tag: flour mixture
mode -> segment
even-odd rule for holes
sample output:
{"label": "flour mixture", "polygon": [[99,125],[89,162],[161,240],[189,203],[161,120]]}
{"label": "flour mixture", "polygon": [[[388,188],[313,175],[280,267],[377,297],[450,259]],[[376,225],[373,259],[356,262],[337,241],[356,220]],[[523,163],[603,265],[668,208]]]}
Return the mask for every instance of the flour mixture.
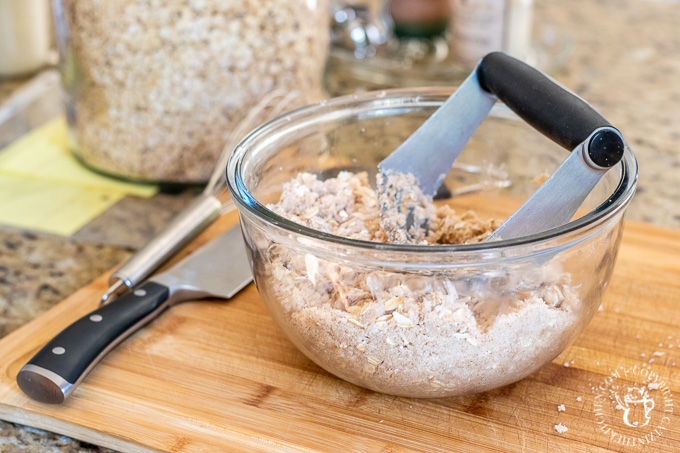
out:
{"label": "flour mixture", "polygon": [[[550,262],[529,271],[522,265],[516,273],[507,265],[492,272],[485,266],[482,276],[470,268],[442,267],[438,272],[406,270],[386,265],[379,270],[373,265],[364,269],[360,265],[328,260],[323,254],[301,253],[271,241],[263,258],[262,269],[292,328],[291,339],[310,356],[324,357],[328,370],[356,384],[386,393],[425,397],[447,396],[483,391],[518,380],[558,355],[578,325],[579,300],[568,273],[563,272],[559,264]],[[284,185],[280,201],[267,207],[281,216],[318,231],[363,241],[388,242],[388,236],[381,225],[377,195],[370,185],[366,174],[345,172],[321,182],[314,174],[301,173]],[[499,220],[482,220],[473,212],[457,213],[448,205],[436,206],[429,202],[422,206],[431,220],[419,243],[431,245],[481,242],[500,224]],[[380,251],[376,251],[376,260],[380,260]]]}

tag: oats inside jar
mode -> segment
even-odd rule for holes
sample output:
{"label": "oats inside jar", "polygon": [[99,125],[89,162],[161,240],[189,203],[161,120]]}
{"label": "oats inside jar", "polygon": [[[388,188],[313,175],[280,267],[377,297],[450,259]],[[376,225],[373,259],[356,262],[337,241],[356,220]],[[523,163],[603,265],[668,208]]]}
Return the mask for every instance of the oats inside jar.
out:
{"label": "oats inside jar", "polygon": [[[518,380],[558,355],[579,325],[580,300],[567,272],[554,260],[528,271],[525,265],[498,267],[434,266],[432,270],[420,266],[416,271],[396,264],[377,270],[375,265],[364,266],[355,259],[328,258],[321,249],[317,253],[303,252],[269,240],[263,255],[256,260],[256,269],[269,283],[266,290],[281,303],[281,311],[273,316],[283,316],[292,328],[287,332],[295,344],[310,357],[323,356],[327,370],[355,384],[390,394],[426,397],[448,396],[483,391]],[[389,239],[381,223],[377,193],[370,185],[366,173],[341,172],[336,177],[323,180],[310,173],[300,173],[284,185],[280,199],[267,207],[283,217],[315,230],[347,238],[384,243]],[[430,214],[430,224],[421,243],[435,250],[437,245],[481,242],[501,224],[499,220],[483,219],[472,211],[458,213],[447,204],[435,205],[429,199],[425,208]],[[432,254],[433,265],[441,258]]]}

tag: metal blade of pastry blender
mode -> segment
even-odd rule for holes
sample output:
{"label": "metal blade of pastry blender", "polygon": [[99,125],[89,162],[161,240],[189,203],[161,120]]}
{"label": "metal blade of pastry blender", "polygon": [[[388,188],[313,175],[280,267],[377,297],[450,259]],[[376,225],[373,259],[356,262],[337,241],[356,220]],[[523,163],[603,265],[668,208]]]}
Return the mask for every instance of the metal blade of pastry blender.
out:
{"label": "metal blade of pastry blender", "polygon": [[100,360],[123,340],[160,315],[170,306],[180,302],[208,297],[231,298],[251,281],[249,258],[238,226],[229,230],[202,247],[170,269],[153,277],[124,295],[73,322],[46,344],[19,372],[16,379],[20,388],[31,398],[46,403],[58,404],[64,402]]}
{"label": "metal blade of pastry blender", "polygon": [[541,232],[568,223],[586,198],[607,171],[621,160],[624,150],[624,142],[619,132],[614,127],[603,127],[595,131],[582,143],[578,145],[557,169],[517,211],[513,214],[495,231],[485,241],[517,238]]}
{"label": "metal blade of pastry blender", "polygon": [[377,166],[381,172],[393,171],[397,173],[412,174],[418,179],[420,188],[425,195],[434,195],[464,147],[479,125],[487,115],[496,101],[496,97],[482,90],[475,69],[445,102],[404,142]]}

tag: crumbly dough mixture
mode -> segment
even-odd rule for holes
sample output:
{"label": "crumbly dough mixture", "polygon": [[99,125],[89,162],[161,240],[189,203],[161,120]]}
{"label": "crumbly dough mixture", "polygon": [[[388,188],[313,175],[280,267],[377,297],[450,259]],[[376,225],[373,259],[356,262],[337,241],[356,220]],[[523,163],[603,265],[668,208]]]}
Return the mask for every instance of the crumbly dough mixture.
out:
{"label": "crumbly dough mixture", "polygon": [[[551,262],[531,268],[525,266],[451,270],[439,272],[413,271],[330,259],[321,251],[304,250],[268,240],[263,236],[257,239],[263,256],[256,261],[267,297],[278,301],[269,308],[299,348],[329,371],[353,383],[378,391],[399,395],[423,397],[450,396],[487,390],[521,379],[558,355],[574,332],[583,325],[578,314],[581,303],[567,273]],[[280,201],[268,207],[288,219],[321,231],[351,238],[384,242],[388,237],[380,224],[377,195],[369,185],[366,174],[340,173],[337,177],[321,181],[313,174],[301,173],[284,186]],[[425,242],[431,244],[481,241],[497,226],[498,222],[481,220],[473,212],[459,215],[447,206],[432,207],[436,213],[433,224],[428,230]]]}
{"label": "crumbly dough mixture", "polygon": [[328,44],[328,0],[309,2],[297,0],[168,0],[158,1],[120,0],[110,1],[62,0],[63,14],[69,34],[69,48],[64,61],[63,77],[73,111],[79,157],[100,170],[132,178],[181,182],[198,182],[207,180],[231,132],[257,101],[276,88],[290,91],[304,88],[306,102],[322,98],[322,76]]}
{"label": "crumbly dough mixture", "polygon": [[[414,242],[395,239],[401,232],[401,225],[406,219],[406,213],[392,211],[387,219],[381,218],[377,194],[368,183],[368,175],[364,172],[356,174],[349,172],[340,172],[337,177],[321,181],[315,175],[308,173],[301,173],[285,185],[279,202],[268,207],[279,215],[316,230],[348,238],[379,242]],[[501,224],[498,220],[486,220],[479,218],[472,210],[458,215],[449,205],[435,207],[430,196],[425,202],[420,198],[416,224],[422,225],[427,218],[428,227],[415,226],[409,231],[419,239],[415,242],[422,244],[449,244],[481,242]],[[411,193],[404,193],[412,179],[398,182],[404,203],[418,196]],[[385,230],[397,230],[388,234]]]}

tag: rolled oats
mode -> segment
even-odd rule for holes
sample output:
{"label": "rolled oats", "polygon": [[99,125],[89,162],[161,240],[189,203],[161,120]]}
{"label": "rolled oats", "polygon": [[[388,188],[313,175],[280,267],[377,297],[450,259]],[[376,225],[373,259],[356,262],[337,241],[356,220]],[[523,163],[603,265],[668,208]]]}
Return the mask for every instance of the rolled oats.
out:
{"label": "rolled oats", "polygon": [[69,95],[69,123],[77,141],[77,155],[88,164],[105,172],[136,179],[182,182],[206,182],[233,128],[262,96],[275,89],[300,90],[311,100],[321,97],[321,84],[328,40],[328,1],[274,0],[57,0],[62,59],[63,79]]}

